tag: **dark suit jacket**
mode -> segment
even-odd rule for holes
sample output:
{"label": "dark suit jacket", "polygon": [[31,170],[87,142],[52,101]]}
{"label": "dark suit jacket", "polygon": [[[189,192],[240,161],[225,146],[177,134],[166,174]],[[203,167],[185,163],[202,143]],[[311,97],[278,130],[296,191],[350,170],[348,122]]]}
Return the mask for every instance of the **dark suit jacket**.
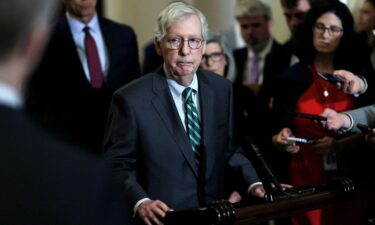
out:
{"label": "dark suit jacket", "polygon": [[27,92],[27,107],[34,117],[41,121],[49,128],[65,138],[91,150],[97,152],[101,152],[103,136],[110,101],[112,93],[123,85],[140,76],[140,71],[136,38],[134,31],[128,26],[119,24],[99,17],[99,22],[108,52],[110,66],[105,82],[103,90],[96,91],[92,88],[86,77],[77,52],[67,20],[64,16],[55,26],[53,31],[52,36],[41,63],[32,77],[29,84],[29,89]]}
{"label": "dark suit jacket", "polygon": [[103,162],[92,156],[57,141],[37,126],[25,113],[0,105],[0,144],[1,148],[0,167],[0,178],[1,182],[0,189],[0,224],[25,225],[33,224],[54,225],[79,224],[83,225],[90,224],[123,224],[118,210],[122,209],[113,195],[114,191],[110,186],[109,175]]}
{"label": "dark suit jacket", "polygon": [[106,132],[105,143],[106,156],[111,162],[129,204],[133,207],[140,199],[147,197],[164,201],[168,206],[174,209],[190,208],[200,206],[200,194],[203,199],[203,203],[209,203],[214,200],[224,198],[225,172],[234,170],[241,175],[247,186],[259,180],[251,163],[242,154],[239,148],[234,148],[232,140],[233,123],[232,108],[232,90],[230,81],[213,73],[201,70],[197,70],[202,128],[202,149],[205,156],[203,177],[195,162],[192,149],[182,123],[178,114],[163,71],[159,69],[156,73],[151,73],[120,89],[114,95],[110,110],[110,116]]}

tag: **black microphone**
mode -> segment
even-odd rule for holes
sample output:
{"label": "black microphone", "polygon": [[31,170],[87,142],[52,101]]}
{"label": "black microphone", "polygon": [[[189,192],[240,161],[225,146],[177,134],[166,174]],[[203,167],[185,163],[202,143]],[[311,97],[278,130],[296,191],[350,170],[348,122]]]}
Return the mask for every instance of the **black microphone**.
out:
{"label": "black microphone", "polygon": [[[276,196],[273,195],[278,195],[277,198],[279,198],[279,195],[284,195],[289,196],[293,195],[293,192],[291,193],[284,191],[281,184],[276,177],[271,167],[263,157],[259,148],[255,143],[251,137],[248,137],[245,139],[245,143],[248,148],[253,151],[254,155],[268,178],[264,180],[263,185],[265,189],[266,193],[265,198],[267,202],[272,202],[274,201]],[[278,193],[275,192],[274,188],[272,188],[272,183],[273,183]]]}

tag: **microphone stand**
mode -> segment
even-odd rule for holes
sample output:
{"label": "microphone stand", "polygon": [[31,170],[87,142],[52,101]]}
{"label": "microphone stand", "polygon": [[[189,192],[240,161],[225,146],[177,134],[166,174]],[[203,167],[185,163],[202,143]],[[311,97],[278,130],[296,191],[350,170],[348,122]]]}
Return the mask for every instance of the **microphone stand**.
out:
{"label": "microphone stand", "polygon": [[[255,153],[255,157],[259,163],[261,167],[265,173],[265,177],[262,179],[264,188],[266,193],[265,196],[265,200],[268,202],[274,202],[276,198],[277,199],[278,199],[282,196],[289,197],[294,197],[298,196],[298,193],[292,189],[287,191],[283,189],[281,184],[276,177],[271,167],[266,161],[263,157],[259,148],[258,147],[250,137],[249,137],[245,139],[245,145]],[[274,187],[272,185],[273,183]]]}

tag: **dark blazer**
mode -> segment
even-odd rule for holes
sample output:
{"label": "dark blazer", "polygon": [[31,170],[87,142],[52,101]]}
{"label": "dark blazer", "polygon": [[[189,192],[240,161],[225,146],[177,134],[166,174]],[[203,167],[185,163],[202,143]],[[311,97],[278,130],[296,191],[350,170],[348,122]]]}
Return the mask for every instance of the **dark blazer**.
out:
{"label": "dark blazer", "polygon": [[109,175],[103,162],[92,156],[57,141],[39,127],[23,112],[0,105],[0,144],[1,148],[0,167],[0,178],[1,182],[0,191],[0,224],[24,225],[29,224],[57,225],[76,224],[84,225],[89,224],[124,224],[118,210],[122,209],[110,185]]}
{"label": "dark blazer", "polygon": [[135,34],[131,27],[125,25],[121,25],[106,19],[99,17],[99,22],[108,53],[110,66],[105,82],[104,88],[98,91],[94,90],[86,78],[66,17],[63,17],[55,26],[49,43],[40,65],[39,66],[29,82],[29,88],[27,92],[27,107],[31,114],[49,128],[65,138],[84,147],[96,152],[101,152],[103,136],[110,101],[112,93],[123,85],[140,76],[140,72],[137,43]]}
{"label": "dark blazer", "polygon": [[201,70],[197,71],[199,90],[199,96],[202,127],[202,151],[204,156],[204,169],[199,170],[194,158],[192,149],[182,123],[178,114],[163,71],[160,67],[157,72],[149,74],[118,90],[114,95],[110,110],[109,120],[106,132],[105,143],[106,156],[112,163],[117,177],[130,206],[132,207],[142,198],[160,199],[173,209],[179,209],[196,207],[225,197],[224,192],[225,176],[226,172],[236,170],[242,177],[247,186],[259,180],[253,166],[242,154],[240,149],[233,146],[232,90],[230,81],[213,73]]}

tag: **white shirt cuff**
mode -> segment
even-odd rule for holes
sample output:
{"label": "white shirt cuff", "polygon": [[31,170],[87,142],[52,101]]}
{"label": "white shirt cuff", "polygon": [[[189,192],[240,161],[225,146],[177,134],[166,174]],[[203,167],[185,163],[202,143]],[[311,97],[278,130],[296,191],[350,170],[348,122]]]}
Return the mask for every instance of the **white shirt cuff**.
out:
{"label": "white shirt cuff", "polygon": [[248,189],[248,193],[251,193],[251,191],[255,186],[262,185],[262,182],[256,182],[252,184],[251,184]]}
{"label": "white shirt cuff", "polygon": [[340,128],[338,131],[339,133],[344,134],[352,130],[354,125],[354,121],[352,116],[348,113],[344,113],[346,112],[342,113],[349,117],[350,121],[350,126],[347,128]]}
{"label": "white shirt cuff", "polygon": [[147,198],[144,198],[140,200],[135,204],[135,205],[133,209],[134,213],[133,212],[133,216],[134,218],[137,212],[138,207],[144,202],[151,199]]}
{"label": "white shirt cuff", "polygon": [[367,81],[363,76],[359,75],[357,75],[364,83],[364,88],[358,93],[353,95],[354,97],[358,97],[367,91],[368,87],[368,85]]}

